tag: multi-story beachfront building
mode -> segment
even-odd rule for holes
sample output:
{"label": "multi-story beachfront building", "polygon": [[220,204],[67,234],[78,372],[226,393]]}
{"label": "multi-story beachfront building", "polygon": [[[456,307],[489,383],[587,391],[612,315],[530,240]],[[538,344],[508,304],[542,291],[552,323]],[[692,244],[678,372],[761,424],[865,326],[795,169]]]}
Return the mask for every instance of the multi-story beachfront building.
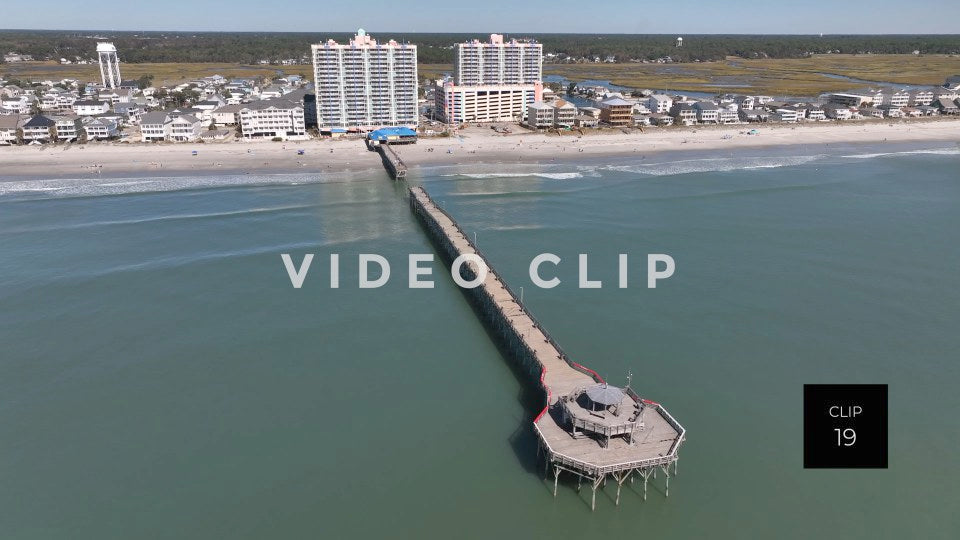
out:
{"label": "multi-story beachfront building", "polygon": [[476,40],[465,43],[459,43],[454,46],[454,85],[529,84],[542,81],[542,45],[536,42],[512,40],[505,42],[501,34],[491,34],[489,43]]}
{"label": "multi-story beachfront building", "polygon": [[355,37],[346,45],[330,40],[325,43],[312,45],[317,115],[319,129],[344,128],[350,130],[368,130],[384,126],[405,126],[415,128],[419,122],[417,84],[417,50],[415,45],[402,44],[392,40],[386,43],[379,43],[360,29]]}
{"label": "multi-story beachfront building", "polygon": [[528,106],[538,101],[543,89],[542,84],[502,85],[457,86],[448,81],[439,83],[435,90],[435,109],[445,123],[458,124],[481,122],[516,121],[525,117]]}
{"label": "multi-story beachfront building", "polygon": [[304,115],[304,110],[301,105],[282,98],[258,101],[240,106],[238,113],[242,134],[245,139],[270,138],[278,138],[284,140],[301,140],[307,138]]}
{"label": "multi-story beachfront building", "polygon": [[454,80],[438,83],[435,93],[435,107],[444,121],[453,124],[518,120],[527,117],[527,107],[533,103],[545,101],[542,80],[542,45],[532,41],[504,40],[501,34],[491,34],[489,42],[472,41],[454,45]]}

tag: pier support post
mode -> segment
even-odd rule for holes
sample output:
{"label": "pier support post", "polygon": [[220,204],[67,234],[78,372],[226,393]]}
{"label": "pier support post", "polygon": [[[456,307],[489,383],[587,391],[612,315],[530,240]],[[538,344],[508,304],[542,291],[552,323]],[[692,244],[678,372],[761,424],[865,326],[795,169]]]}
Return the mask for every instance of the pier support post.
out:
{"label": "pier support post", "polygon": [[606,475],[601,475],[592,481],[592,491],[591,510],[594,511],[595,509],[596,490],[600,485],[603,481]]}
{"label": "pier support post", "polygon": [[644,501],[648,500],[647,499],[648,483],[649,475],[649,471],[645,471],[643,474],[644,480]]}
{"label": "pier support post", "polygon": [[555,498],[557,494],[558,475],[559,477],[560,470],[558,467],[554,466],[554,477],[555,475],[554,483],[554,487],[553,494]]}
{"label": "pier support post", "polygon": [[578,474],[578,479],[577,492],[579,493],[581,489],[582,477],[582,476]]}

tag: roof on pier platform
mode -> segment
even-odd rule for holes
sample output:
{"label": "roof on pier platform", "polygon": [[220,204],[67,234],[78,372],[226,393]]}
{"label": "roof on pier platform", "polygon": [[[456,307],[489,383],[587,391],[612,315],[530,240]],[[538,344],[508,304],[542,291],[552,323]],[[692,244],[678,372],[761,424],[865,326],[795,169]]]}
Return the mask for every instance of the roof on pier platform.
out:
{"label": "roof on pier platform", "polygon": [[368,139],[376,141],[383,141],[392,140],[400,138],[415,138],[417,135],[416,131],[408,127],[401,126],[399,127],[388,127],[382,128],[372,131],[368,134]]}
{"label": "roof on pier platform", "polygon": [[595,403],[606,406],[615,405],[620,403],[625,395],[622,389],[605,383],[601,383],[587,388],[586,393],[589,399]]}

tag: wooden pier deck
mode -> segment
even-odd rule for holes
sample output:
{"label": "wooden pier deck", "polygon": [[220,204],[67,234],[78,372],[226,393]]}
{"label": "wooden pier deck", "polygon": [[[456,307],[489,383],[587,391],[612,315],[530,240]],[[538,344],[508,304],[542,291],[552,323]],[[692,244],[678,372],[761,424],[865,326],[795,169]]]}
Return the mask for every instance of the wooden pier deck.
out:
{"label": "wooden pier deck", "polygon": [[[610,436],[609,427],[600,421],[586,429],[588,421],[574,421],[570,413],[576,406],[570,397],[603,380],[598,374],[568,358],[556,342],[520,301],[452,217],[439,207],[422,187],[412,187],[409,191],[411,207],[418,216],[441,253],[449,262],[463,255],[477,255],[485,264],[488,273],[480,285],[468,291],[481,318],[500,336],[519,362],[530,371],[532,378],[545,394],[545,406],[533,423],[545,461],[547,472],[552,467],[554,474],[554,495],[560,471],[578,475],[578,482],[586,479],[592,483],[594,502],[596,489],[610,475],[617,483],[617,504],[622,484],[634,474],[644,479],[644,498],[648,479],[659,469],[663,471],[669,493],[670,463],[674,464],[675,474],[679,448],[685,437],[685,431],[660,404],[640,398],[632,389],[626,389],[627,397],[641,414],[642,427],[632,429],[628,437]],[[478,277],[480,269],[472,261],[461,266],[461,276],[469,281]],[[606,430],[607,437],[594,436]]]}
{"label": "wooden pier deck", "polygon": [[394,180],[405,178],[407,173],[407,166],[388,143],[381,143],[376,145],[375,149],[379,154],[386,170]]}

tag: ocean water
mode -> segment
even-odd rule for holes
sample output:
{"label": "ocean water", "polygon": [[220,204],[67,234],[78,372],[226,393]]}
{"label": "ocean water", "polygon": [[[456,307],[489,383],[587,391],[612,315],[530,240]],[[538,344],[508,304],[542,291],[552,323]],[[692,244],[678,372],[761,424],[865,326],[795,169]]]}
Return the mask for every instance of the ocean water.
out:
{"label": "ocean water", "polygon": [[[611,487],[597,494],[597,511],[590,512],[588,491],[563,480],[556,499],[535,464],[536,446],[529,422],[541,405],[493,343],[439,261],[434,265],[435,289],[407,289],[407,254],[433,252],[404,201],[404,188],[381,175],[331,176],[291,175],[59,180],[0,183],[0,538],[600,538],[629,535],[656,538],[953,538],[960,535],[957,508],[960,317],[960,152],[951,144],[905,148],[804,148],[677,156],[661,155],[536,166],[436,167],[413,174],[459,221],[572,357],[618,383],[632,371],[634,388],[665,405],[689,431],[668,499],[655,481],[648,500],[629,488],[615,507]],[[802,465],[802,384],[807,383],[889,383],[889,470],[803,470]],[[379,290],[357,289],[357,255],[376,252],[391,261],[391,280]],[[547,291],[533,287],[526,272],[530,260],[542,251],[559,254],[561,286]],[[676,275],[646,289],[645,254],[668,253],[677,261]],[[317,254],[302,290],[292,289],[279,254]],[[602,289],[577,289],[577,256],[588,253],[590,278],[603,280]],[[616,288],[618,253],[630,254],[629,288]],[[328,287],[330,253],[340,254],[340,289]]]}

